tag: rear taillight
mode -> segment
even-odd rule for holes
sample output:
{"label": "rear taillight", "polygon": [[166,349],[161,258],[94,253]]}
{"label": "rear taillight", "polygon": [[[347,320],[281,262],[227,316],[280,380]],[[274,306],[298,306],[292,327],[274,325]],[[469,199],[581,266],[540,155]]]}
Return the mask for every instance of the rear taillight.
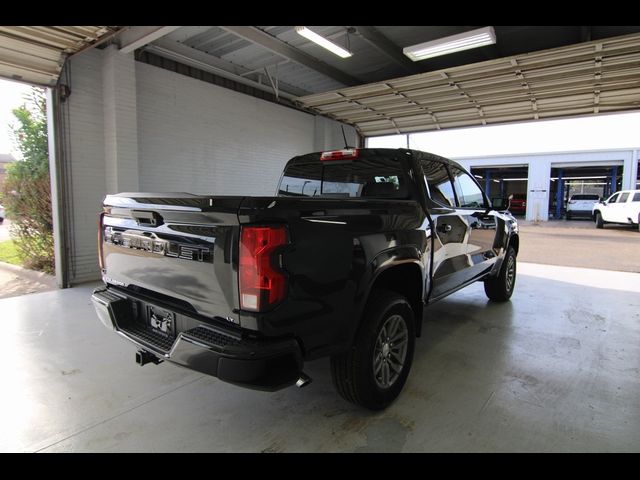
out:
{"label": "rear taillight", "polygon": [[331,151],[327,151],[322,153],[320,159],[322,161],[331,161],[352,160],[358,157],[359,153],[359,150],[355,148],[351,149],[346,149]]}
{"label": "rear taillight", "polygon": [[103,219],[105,214],[104,212],[99,214],[99,218],[98,241],[98,257],[100,269],[104,270],[103,247],[103,238],[104,232]]}
{"label": "rear taillight", "polygon": [[243,226],[241,230],[239,266],[239,284],[241,309],[255,311],[263,311],[275,305],[285,298],[287,287],[287,278],[277,263],[278,257],[276,249],[289,243],[286,227],[282,226],[273,227],[265,226]]}

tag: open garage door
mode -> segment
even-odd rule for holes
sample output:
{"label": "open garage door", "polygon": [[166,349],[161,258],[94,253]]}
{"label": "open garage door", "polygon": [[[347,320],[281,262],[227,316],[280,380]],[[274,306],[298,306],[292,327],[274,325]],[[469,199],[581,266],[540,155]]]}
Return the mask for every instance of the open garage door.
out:
{"label": "open garage door", "polygon": [[[527,203],[528,165],[516,165],[518,166],[472,167],[471,172],[476,178],[487,194],[496,208],[507,208],[515,215],[525,215]],[[511,201],[507,198],[513,194]]]}
{"label": "open garage door", "polygon": [[[598,197],[598,199],[606,198],[622,188],[623,170],[623,160],[598,163],[593,162],[561,164],[552,164],[549,192],[549,215],[556,219],[577,217],[573,211],[576,208],[570,208],[569,202],[574,202],[578,199],[588,199]],[[582,211],[582,216],[586,216]]]}
{"label": "open garage door", "polygon": [[119,31],[120,27],[110,26],[0,26],[0,76],[37,85],[50,87],[55,86],[65,61],[67,57],[97,43]]}

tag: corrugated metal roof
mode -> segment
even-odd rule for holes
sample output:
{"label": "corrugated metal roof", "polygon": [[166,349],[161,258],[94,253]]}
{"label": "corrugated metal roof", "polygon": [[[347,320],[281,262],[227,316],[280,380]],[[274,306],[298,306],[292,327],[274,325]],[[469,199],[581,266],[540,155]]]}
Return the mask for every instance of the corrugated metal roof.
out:
{"label": "corrugated metal roof", "polygon": [[625,36],[598,40],[565,47],[514,56],[348,88],[298,98],[297,102],[322,114],[356,126],[363,135],[369,136],[501,123],[617,111],[640,108],[640,33]]}
{"label": "corrugated metal roof", "polygon": [[0,76],[16,80],[48,86],[53,86],[56,82],[65,58],[94,43],[106,35],[118,31],[121,27],[101,26],[0,26]]}

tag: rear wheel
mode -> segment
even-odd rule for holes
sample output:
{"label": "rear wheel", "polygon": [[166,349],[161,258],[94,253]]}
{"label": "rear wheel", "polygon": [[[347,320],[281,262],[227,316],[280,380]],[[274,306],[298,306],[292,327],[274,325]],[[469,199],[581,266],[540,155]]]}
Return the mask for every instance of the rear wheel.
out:
{"label": "rear wheel", "polygon": [[509,246],[498,275],[486,278],[484,282],[484,286],[485,292],[488,298],[493,301],[503,302],[509,300],[515,288],[516,274],[516,254],[514,248]]}
{"label": "rear wheel", "polygon": [[604,226],[604,222],[602,218],[602,216],[600,212],[596,212],[595,215],[595,219],[596,227],[600,229],[602,229]]}
{"label": "rear wheel", "polygon": [[397,293],[384,290],[377,290],[371,293],[371,299],[365,310],[365,314],[354,344],[348,352],[331,357],[331,369],[334,386],[340,395],[346,400],[372,410],[380,410],[385,408],[395,400],[403,388],[411,367],[415,343],[415,323],[414,313],[407,299]]}

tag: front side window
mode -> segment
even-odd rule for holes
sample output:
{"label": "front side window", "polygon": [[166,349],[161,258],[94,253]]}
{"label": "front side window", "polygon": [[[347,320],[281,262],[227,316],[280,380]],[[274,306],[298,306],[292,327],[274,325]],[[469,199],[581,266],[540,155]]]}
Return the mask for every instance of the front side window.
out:
{"label": "front side window", "polygon": [[422,164],[423,171],[428,188],[428,197],[439,205],[447,207],[454,208],[456,203],[453,187],[446,167],[443,163],[436,161],[424,161]]}
{"label": "front side window", "polygon": [[454,179],[454,186],[459,202],[461,208],[485,208],[485,199],[482,191],[470,175],[464,171],[454,166],[450,166],[451,172]]}
{"label": "front side window", "polygon": [[616,193],[610,197],[607,201],[607,203],[617,203],[618,199],[620,195],[619,193]]}

